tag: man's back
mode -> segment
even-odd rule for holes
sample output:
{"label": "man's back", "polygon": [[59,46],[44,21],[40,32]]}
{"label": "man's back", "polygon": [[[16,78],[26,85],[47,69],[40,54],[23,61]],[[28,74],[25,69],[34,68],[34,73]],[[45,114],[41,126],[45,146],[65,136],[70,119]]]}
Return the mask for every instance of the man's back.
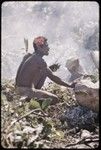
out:
{"label": "man's back", "polygon": [[45,73],[47,66],[45,62],[39,55],[34,54],[30,56],[29,55],[29,59],[28,57],[26,61],[25,59],[25,61],[22,65],[17,75],[16,80],[16,84],[17,86],[28,87],[32,87],[32,83],[34,84],[34,88],[36,86],[40,79],[43,74],[45,74]]}

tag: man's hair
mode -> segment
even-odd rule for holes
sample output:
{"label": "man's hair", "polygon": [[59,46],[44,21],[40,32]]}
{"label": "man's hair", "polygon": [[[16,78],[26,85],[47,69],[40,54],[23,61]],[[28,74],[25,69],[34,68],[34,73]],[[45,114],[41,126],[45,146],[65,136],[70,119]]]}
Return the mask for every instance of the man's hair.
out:
{"label": "man's hair", "polygon": [[33,42],[33,46],[35,50],[36,52],[38,48],[38,47],[42,47],[46,42],[48,40],[44,37],[42,36],[38,36],[40,37],[35,38]]}

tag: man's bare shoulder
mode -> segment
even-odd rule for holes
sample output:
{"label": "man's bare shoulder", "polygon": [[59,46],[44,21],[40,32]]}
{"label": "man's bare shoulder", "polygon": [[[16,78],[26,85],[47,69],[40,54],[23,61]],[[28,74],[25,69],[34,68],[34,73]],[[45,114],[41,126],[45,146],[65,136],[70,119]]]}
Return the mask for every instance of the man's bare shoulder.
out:
{"label": "man's bare shoulder", "polygon": [[24,57],[29,57],[33,55],[31,53],[27,53],[27,55],[26,53]]}
{"label": "man's bare shoulder", "polygon": [[37,55],[35,56],[33,56],[37,64],[42,67],[47,67],[47,64],[43,58]]}

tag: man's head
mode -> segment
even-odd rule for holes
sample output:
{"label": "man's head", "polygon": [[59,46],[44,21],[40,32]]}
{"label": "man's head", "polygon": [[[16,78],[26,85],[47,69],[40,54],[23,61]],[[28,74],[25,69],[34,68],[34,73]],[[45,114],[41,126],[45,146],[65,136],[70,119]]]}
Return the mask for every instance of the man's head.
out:
{"label": "man's head", "polygon": [[33,46],[35,50],[35,52],[43,55],[48,55],[49,53],[48,54],[49,49],[48,45],[47,40],[45,37],[41,36],[40,36],[36,38],[35,38],[33,42]]}

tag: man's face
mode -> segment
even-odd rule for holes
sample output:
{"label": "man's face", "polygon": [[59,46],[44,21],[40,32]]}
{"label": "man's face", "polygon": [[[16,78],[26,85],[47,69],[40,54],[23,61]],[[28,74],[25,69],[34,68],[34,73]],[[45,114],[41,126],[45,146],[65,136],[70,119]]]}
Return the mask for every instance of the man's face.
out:
{"label": "man's face", "polygon": [[48,43],[46,41],[45,44],[40,47],[40,51],[41,51],[43,55],[48,55],[49,54],[49,50]]}

